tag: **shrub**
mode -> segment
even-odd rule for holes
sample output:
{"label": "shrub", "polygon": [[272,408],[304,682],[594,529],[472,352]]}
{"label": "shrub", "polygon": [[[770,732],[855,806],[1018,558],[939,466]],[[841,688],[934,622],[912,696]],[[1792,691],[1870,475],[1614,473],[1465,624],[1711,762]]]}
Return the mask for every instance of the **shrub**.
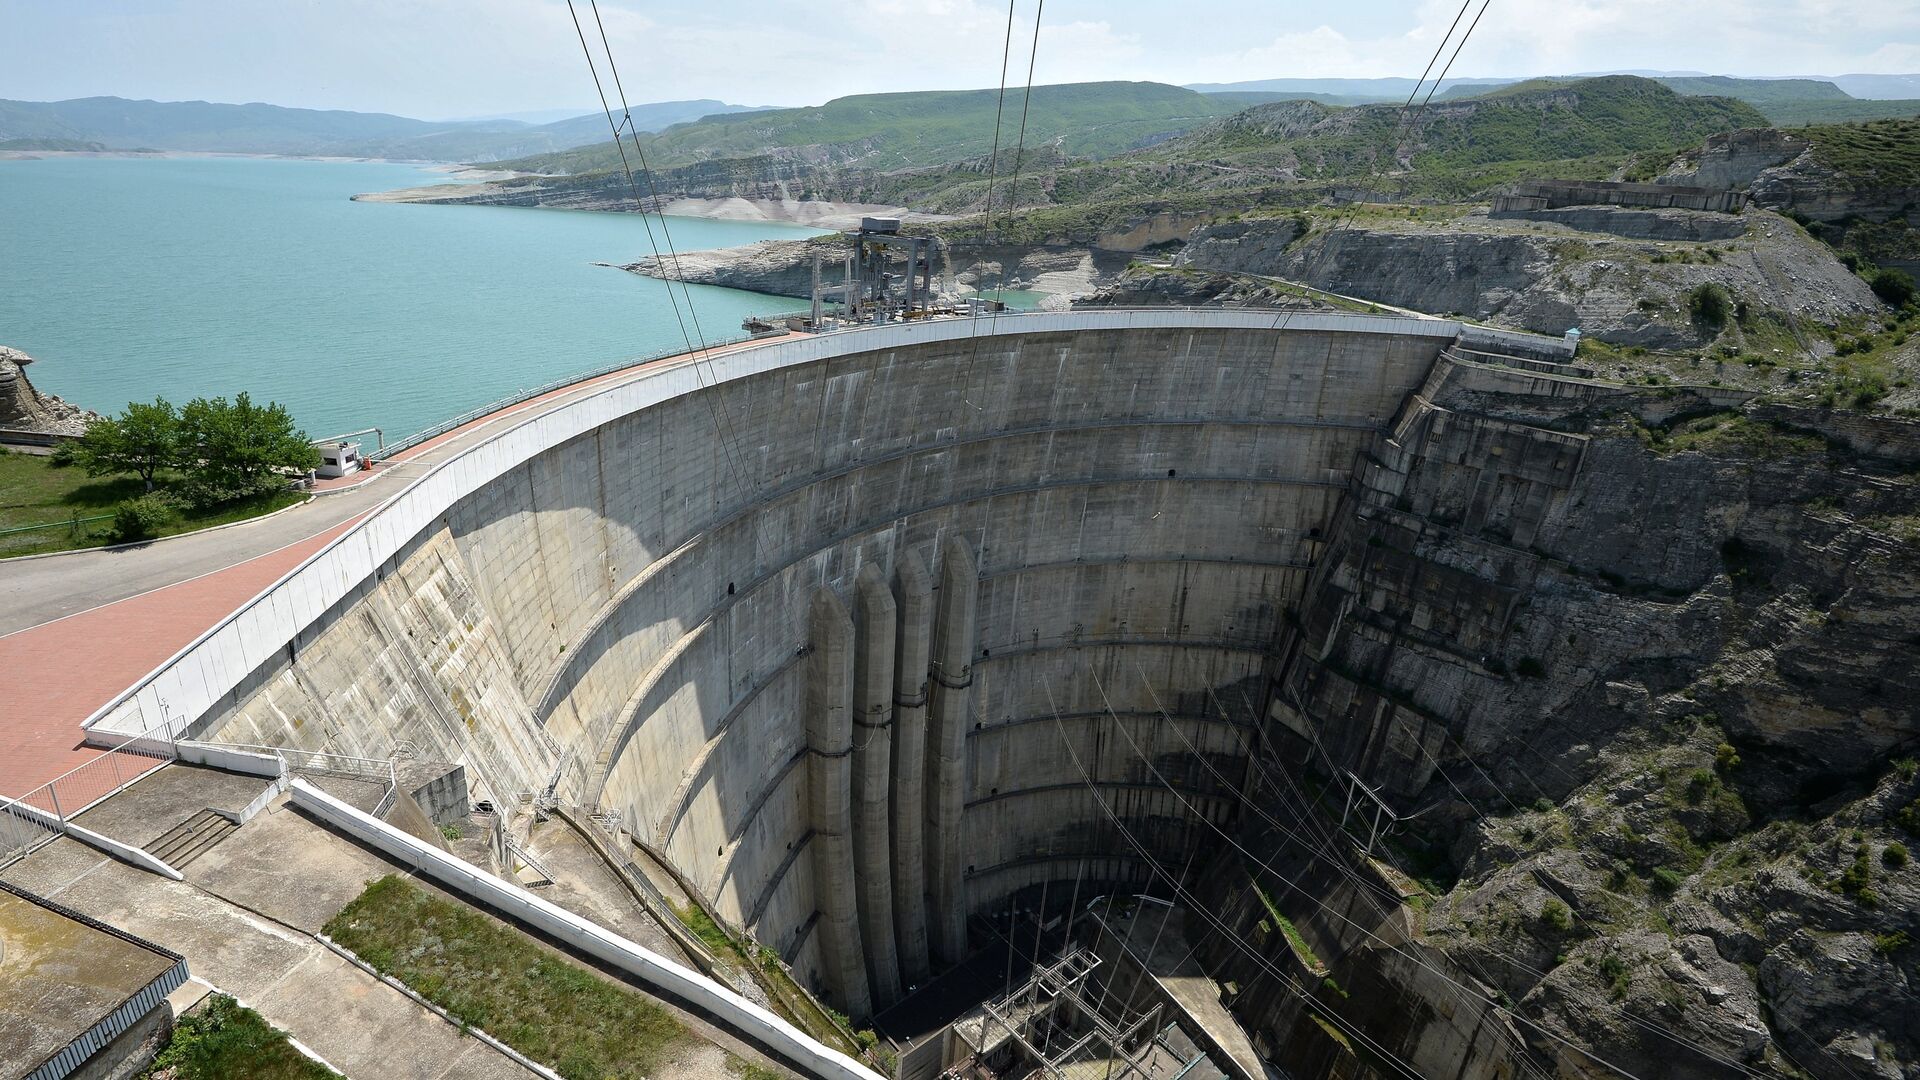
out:
{"label": "shrub", "polygon": [[1573,920],[1571,911],[1567,904],[1556,898],[1550,898],[1543,903],[1540,914],[1541,921],[1552,930],[1558,933],[1568,933],[1573,927]]}
{"label": "shrub", "polygon": [[1689,775],[1686,787],[1686,796],[1689,803],[1699,804],[1718,783],[1717,777],[1707,769],[1695,769]]}
{"label": "shrub", "polygon": [[1715,769],[1723,774],[1741,765],[1741,759],[1735,747],[1729,743],[1723,742],[1718,745],[1715,754]]}
{"label": "shrub", "polygon": [[177,509],[171,500],[160,494],[147,494],[120,503],[114,512],[113,536],[121,542],[134,542],[152,538],[165,526],[177,518]]}
{"label": "shrub", "polygon": [[1676,892],[1684,882],[1684,875],[1677,871],[1666,867],[1659,867],[1653,871],[1652,884],[1655,891],[1663,895],[1671,895]]}
{"label": "shrub", "polygon": [[1696,287],[1688,294],[1688,310],[1693,319],[1707,327],[1716,329],[1724,327],[1734,308],[1734,302],[1727,290],[1717,284],[1707,283]]}
{"label": "shrub", "polygon": [[1904,930],[1898,930],[1893,932],[1873,935],[1873,946],[1875,951],[1883,955],[1890,955],[1906,948],[1910,943],[1909,934]]}
{"label": "shrub", "polygon": [[1891,869],[1898,869],[1903,867],[1909,862],[1909,853],[1904,844],[1896,841],[1889,844],[1884,848],[1881,854],[1881,863]]}
{"label": "shrub", "polygon": [[1545,676],[1545,666],[1539,659],[1532,657],[1524,657],[1516,663],[1515,671],[1519,676],[1527,678],[1539,678]]}
{"label": "shrub", "polygon": [[1914,299],[1916,294],[1916,285],[1912,276],[1899,269],[1889,267],[1877,270],[1868,280],[1872,291],[1884,301],[1895,308],[1902,307]]}

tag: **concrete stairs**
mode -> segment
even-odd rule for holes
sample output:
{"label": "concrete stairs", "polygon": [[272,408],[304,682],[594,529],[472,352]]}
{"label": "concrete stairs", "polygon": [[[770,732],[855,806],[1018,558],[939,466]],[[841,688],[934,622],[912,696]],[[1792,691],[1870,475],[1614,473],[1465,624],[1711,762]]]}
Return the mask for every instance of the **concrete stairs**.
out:
{"label": "concrete stairs", "polygon": [[147,852],[176,869],[181,868],[223,840],[240,827],[230,819],[211,809],[205,809],[197,813],[147,845]]}

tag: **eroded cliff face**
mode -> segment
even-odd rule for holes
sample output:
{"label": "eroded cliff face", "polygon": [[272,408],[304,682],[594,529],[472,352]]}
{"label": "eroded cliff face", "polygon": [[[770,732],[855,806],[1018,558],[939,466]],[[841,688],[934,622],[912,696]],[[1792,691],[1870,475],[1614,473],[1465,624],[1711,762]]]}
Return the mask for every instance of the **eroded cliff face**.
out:
{"label": "eroded cliff face", "polygon": [[1491,217],[1481,210],[1448,220],[1392,214],[1359,216],[1338,229],[1305,235],[1298,217],[1265,218],[1222,223],[1198,229],[1175,261],[1178,268],[1272,275],[1388,304],[1434,313],[1454,313],[1555,336],[1574,326],[1603,341],[1657,348],[1692,348],[1712,339],[1719,329],[1696,321],[1686,296],[1700,285],[1718,284],[1739,302],[1830,327],[1864,320],[1881,309],[1866,285],[1795,224],[1767,212],[1737,216],[1687,211],[1582,207],[1519,219]]}
{"label": "eroded cliff face", "polygon": [[[1909,991],[1920,957],[1907,941],[1920,883],[1905,848],[1920,832],[1920,778],[1909,758],[1920,737],[1920,424],[1749,403],[1724,390],[1635,392],[1553,373],[1478,363],[1468,356],[1444,361],[1357,471],[1291,629],[1283,636],[1270,715],[1274,755],[1339,792],[1346,769],[1382,793],[1407,821],[1394,859],[1428,877],[1420,942],[1487,1000],[1505,1003],[1530,1050],[1564,1075],[1710,1076],[1745,1067],[1772,1075],[1907,1076],[1920,1060],[1920,1008]],[[1384,978],[1388,955],[1302,898],[1281,899],[1343,986]],[[1373,1020],[1384,1038],[1414,1036],[1437,1022],[1419,1010]],[[1317,1007],[1367,1016],[1370,1007],[1323,996]],[[1383,927],[1391,915],[1376,899],[1368,909]]]}
{"label": "eroded cliff face", "polygon": [[41,393],[32,386],[24,370],[33,358],[17,350],[0,345],[0,427],[40,434],[76,436],[82,434],[89,423],[99,415],[67,402],[56,396]]}

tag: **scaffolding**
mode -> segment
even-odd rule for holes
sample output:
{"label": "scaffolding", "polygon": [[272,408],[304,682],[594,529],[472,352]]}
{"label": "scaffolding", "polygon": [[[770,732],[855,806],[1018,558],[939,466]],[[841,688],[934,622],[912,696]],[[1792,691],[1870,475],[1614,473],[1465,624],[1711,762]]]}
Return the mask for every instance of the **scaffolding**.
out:
{"label": "scaffolding", "polygon": [[961,1058],[941,1074],[947,1080],[1017,1080],[1040,1076],[1050,1080],[1173,1080],[1186,1075],[1207,1058],[1170,1022],[1163,1022],[1158,1002],[1140,1012],[1119,1007],[1120,1016],[1108,1017],[1106,995],[1089,990],[1090,977],[1103,961],[1086,945],[1073,945],[1053,962],[1036,970],[1026,981],[998,998],[985,1002],[953,1026]]}

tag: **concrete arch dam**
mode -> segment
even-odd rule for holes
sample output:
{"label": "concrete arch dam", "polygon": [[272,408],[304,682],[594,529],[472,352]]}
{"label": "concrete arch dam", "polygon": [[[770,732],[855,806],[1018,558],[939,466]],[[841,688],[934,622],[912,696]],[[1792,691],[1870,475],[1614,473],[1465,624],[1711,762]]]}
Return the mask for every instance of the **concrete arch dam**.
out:
{"label": "concrete arch dam", "polygon": [[1190,812],[1226,819],[1280,639],[1362,450],[1389,425],[1461,329],[1452,322],[1340,315],[1111,311],[903,325],[783,341],[657,371],[521,423],[438,468],[141,687],[99,722],[124,730],[183,713],[198,737],[389,757],[400,742],[466,766],[477,795],[508,803],[534,791],[613,814],[824,996],[858,1017],[965,954],[968,915],[1005,910],[1010,895],[1065,881],[1089,889],[1147,884],[1150,867],[1102,815],[1110,805],[1161,862],[1178,866],[1196,839]]}

